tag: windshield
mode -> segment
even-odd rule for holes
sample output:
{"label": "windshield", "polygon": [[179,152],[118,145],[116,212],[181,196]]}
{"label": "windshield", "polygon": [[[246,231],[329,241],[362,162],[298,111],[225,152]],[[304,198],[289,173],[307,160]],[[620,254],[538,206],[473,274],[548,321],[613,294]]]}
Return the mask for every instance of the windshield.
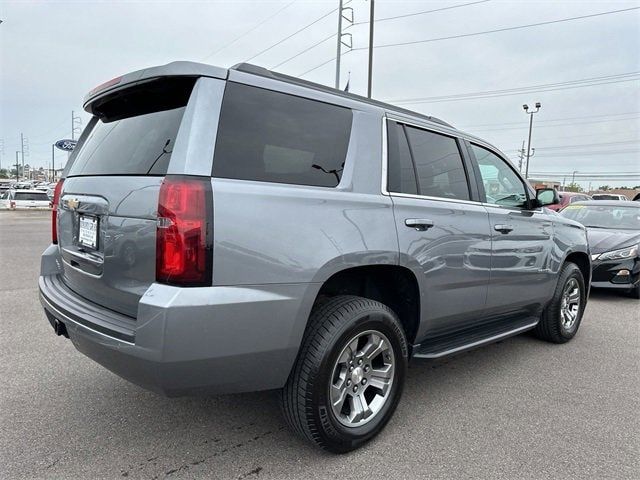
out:
{"label": "windshield", "polygon": [[598,228],[628,230],[640,230],[640,208],[612,205],[592,205],[572,204],[563,209],[560,214],[565,217],[575,220],[587,227]]}

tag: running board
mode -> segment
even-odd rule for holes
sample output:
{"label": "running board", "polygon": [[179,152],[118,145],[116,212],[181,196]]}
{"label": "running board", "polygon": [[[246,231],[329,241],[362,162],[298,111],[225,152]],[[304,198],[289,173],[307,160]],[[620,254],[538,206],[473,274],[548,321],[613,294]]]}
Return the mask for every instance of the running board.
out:
{"label": "running board", "polygon": [[414,347],[413,358],[433,359],[442,357],[499,341],[506,338],[517,335],[533,328],[537,325],[539,319],[535,317],[529,317],[514,322],[493,324],[493,326],[486,325],[481,330],[478,326],[470,331],[458,332],[454,334],[444,335],[424,342]]}

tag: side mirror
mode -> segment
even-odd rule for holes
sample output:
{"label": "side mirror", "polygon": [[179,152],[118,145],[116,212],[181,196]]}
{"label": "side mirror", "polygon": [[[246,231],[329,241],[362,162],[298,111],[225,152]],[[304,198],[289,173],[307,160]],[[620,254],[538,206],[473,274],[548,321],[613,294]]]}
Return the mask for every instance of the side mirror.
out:
{"label": "side mirror", "polygon": [[536,189],[536,200],[537,206],[544,206],[558,204],[560,203],[558,192],[553,188],[542,188],[540,189]]}

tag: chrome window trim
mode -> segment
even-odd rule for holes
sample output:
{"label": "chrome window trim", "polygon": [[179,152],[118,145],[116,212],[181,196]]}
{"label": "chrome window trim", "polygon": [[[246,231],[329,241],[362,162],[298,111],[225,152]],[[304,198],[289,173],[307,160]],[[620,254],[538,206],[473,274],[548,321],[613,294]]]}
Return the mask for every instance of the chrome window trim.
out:
{"label": "chrome window trim", "polygon": [[405,120],[400,117],[385,114],[382,119],[382,133],[383,137],[382,146],[382,170],[381,193],[386,196],[394,197],[409,198],[421,200],[426,200],[473,205],[485,205],[481,202],[471,200],[453,199],[423,195],[400,193],[402,192],[391,192],[387,190],[388,178],[388,125],[387,121],[393,121],[425,130],[432,131],[438,134],[442,134],[455,139],[463,139],[464,137],[454,135],[452,132],[444,129],[434,128],[430,125],[414,123]]}

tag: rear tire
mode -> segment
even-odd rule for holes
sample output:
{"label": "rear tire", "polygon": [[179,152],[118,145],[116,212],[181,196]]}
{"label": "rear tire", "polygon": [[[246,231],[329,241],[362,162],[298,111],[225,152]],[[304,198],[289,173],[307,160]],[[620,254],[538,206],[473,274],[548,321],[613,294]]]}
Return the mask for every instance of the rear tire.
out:
{"label": "rear tire", "polygon": [[543,312],[540,321],[533,332],[539,339],[555,343],[566,343],[574,337],[580,325],[586,302],[586,292],[584,279],[580,270],[574,263],[565,263],[561,269],[556,288],[552,299]]}
{"label": "rear tire", "polygon": [[373,438],[383,429],[395,410],[403,389],[408,361],[408,347],[404,331],[395,313],[386,306],[376,301],[356,296],[335,296],[314,307],[296,363],[286,385],[281,392],[281,405],[286,422],[301,437],[331,452],[343,453],[356,449]]}

